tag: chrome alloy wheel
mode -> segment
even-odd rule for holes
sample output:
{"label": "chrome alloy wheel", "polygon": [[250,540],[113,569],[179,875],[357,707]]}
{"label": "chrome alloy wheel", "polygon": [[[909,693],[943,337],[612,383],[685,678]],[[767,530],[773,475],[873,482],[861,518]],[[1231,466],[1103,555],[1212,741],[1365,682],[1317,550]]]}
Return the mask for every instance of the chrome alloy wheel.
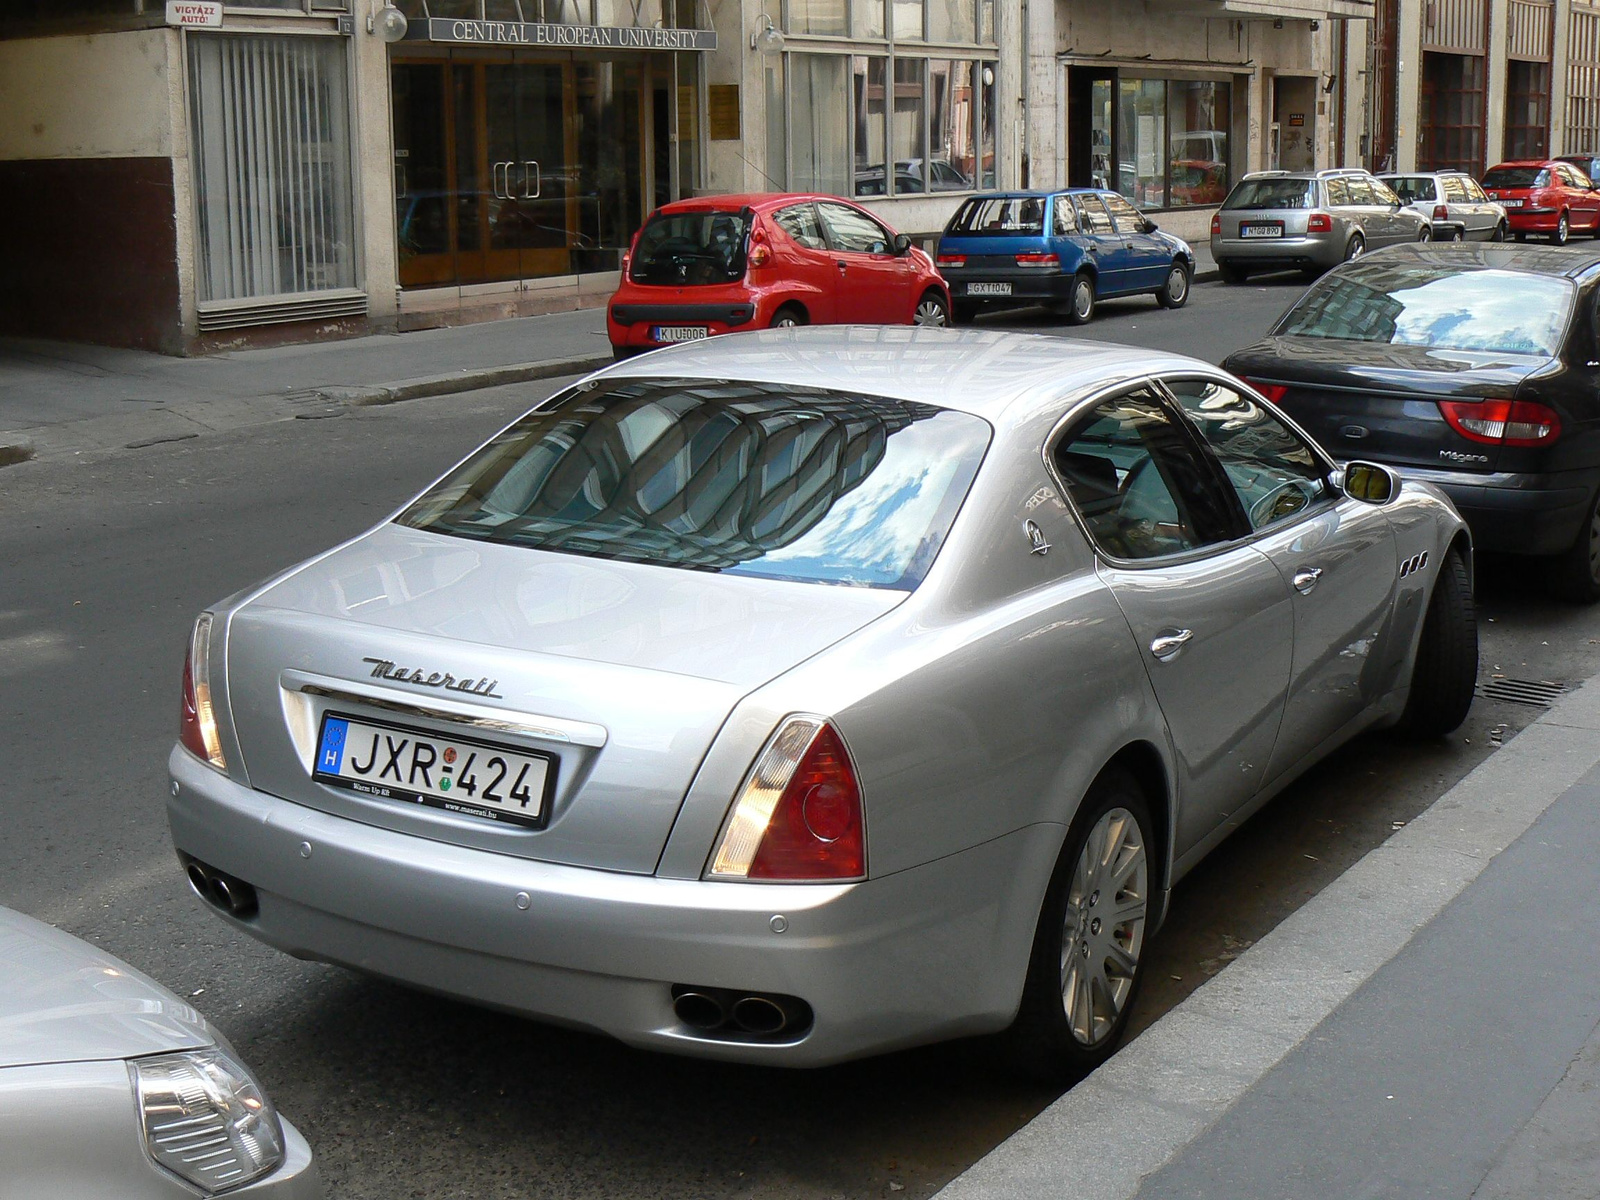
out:
{"label": "chrome alloy wheel", "polygon": [[949,325],[948,315],[942,301],[930,295],[919,301],[914,314],[914,324],[918,326],[939,328]]}
{"label": "chrome alloy wheel", "polygon": [[1149,863],[1139,823],[1129,810],[1117,806],[1104,813],[1090,831],[1076,865],[1066,901],[1060,960],[1061,996],[1069,1027],[1076,1041],[1089,1048],[1110,1036],[1132,990],[1143,945],[1149,908]]}

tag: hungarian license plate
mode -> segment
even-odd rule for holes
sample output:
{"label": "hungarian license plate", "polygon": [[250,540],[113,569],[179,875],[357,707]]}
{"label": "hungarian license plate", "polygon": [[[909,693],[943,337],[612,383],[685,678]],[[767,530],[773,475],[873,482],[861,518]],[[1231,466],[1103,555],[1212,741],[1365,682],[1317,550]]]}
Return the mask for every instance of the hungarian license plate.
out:
{"label": "hungarian license plate", "polygon": [[557,771],[554,756],[523,750],[512,750],[495,743],[438,734],[329,712],[323,716],[313,776],[318,782],[380,798],[416,803],[461,814],[530,827],[543,826]]}
{"label": "hungarian license plate", "polygon": [[708,327],[701,326],[657,326],[652,329],[652,339],[658,342],[670,343],[685,342],[706,339],[709,335]]}
{"label": "hungarian license plate", "polygon": [[1525,202],[1521,199],[1503,199],[1497,202],[1505,207],[1512,208],[1521,208]]}
{"label": "hungarian license plate", "polygon": [[1283,228],[1281,224],[1265,223],[1242,223],[1240,227],[1240,238],[1281,238],[1283,234]]}
{"label": "hungarian license plate", "polygon": [[1012,294],[1012,284],[1008,282],[975,282],[967,284],[967,295],[981,295],[1008,296]]}

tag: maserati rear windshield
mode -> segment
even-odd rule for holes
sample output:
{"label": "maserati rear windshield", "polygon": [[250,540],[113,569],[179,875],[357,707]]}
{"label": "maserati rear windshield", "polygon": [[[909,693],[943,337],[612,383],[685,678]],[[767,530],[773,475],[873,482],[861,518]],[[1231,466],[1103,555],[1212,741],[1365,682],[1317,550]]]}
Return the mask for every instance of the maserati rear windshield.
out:
{"label": "maserati rear windshield", "polygon": [[1276,334],[1458,350],[1554,357],[1559,350],[1574,302],[1575,285],[1561,277],[1501,269],[1463,269],[1456,266],[1420,264],[1377,258],[1350,264],[1316,284],[1281,320]]}
{"label": "maserati rear windshield", "polygon": [[1042,234],[1044,227],[1044,199],[1032,196],[998,196],[967,200],[951,220],[946,230],[949,234],[964,236],[1021,236]]}
{"label": "maserati rear windshield", "polygon": [[704,210],[653,215],[642,228],[631,259],[630,275],[634,282],[648,285],[685,286],[724,284],[742,279],[746,270],[746,249],[752,214],[748,209],[736,212]]}
{"label": "maserati rear windshield", "polygon": [[916,588],[930,567],[978,470],[991,431],[978,417],[925,404],[829,390],[733,381],[649,378],[595,381],[522,418],[400,515],[400,524],[465,538],[667,566],[811,582],[908,590]]}

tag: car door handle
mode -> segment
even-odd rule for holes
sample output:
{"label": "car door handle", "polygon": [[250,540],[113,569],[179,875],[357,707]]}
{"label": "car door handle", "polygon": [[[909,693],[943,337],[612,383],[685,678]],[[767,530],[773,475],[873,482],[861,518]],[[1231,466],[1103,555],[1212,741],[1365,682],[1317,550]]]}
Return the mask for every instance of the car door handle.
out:
{"label": "car door handle", "polygon": [[836,266],[841,274],[846,273],[848,264],[842,260],[836,261]]}
{"label": "car door handle", "polygon": [[1193,631],[1185,628],[1165,630],[1153,639],[1150,645],[1151,652],[1158,661],[1165,662],[1173,660],[1184,648],[1193,636]]}
{"label": "car door handle", "polygon": [[1309,595],[1315,588],[1323,572],[1322,568],[1302,568],[1295,573],[1292,580],[1294,588],[1302,595]]}

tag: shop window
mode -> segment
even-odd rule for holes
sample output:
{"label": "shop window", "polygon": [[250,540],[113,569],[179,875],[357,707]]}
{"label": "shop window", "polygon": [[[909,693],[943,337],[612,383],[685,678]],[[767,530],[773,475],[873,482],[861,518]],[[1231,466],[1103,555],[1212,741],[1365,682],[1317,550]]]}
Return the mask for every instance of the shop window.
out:
{"label": "shop window", "polygon": [[925,4],[923,0],[891,0],[893,20],[893,36],[896,41],[924,41]]}
{"label": "shop window", "polygon": [[1232,122],[1231,89],[1228,83],[1198,80],[1126,79],[1103,78],[1090,81],[1087,88],[1087,117],[1083,127],[1091,146],[1085,158],[1088,185],[1114,190],[1139,206],[1168,208],[1219,205],[1230,188],[1229,131]]}
{"label": "shop window", "polygon": [[200,301],[240,299],[356,286],[346,43],[342,38],[214,34],[188,38],[198,251],[197,283]]}
{"label": "shop window", "polygon": [[844,36],[848,33],[846,0],[790,0],[788,29],[791,33],[836,36]]}
{"label": "shop window", "polygon": [[1144,79],[1124,79],[1119,83],[1119,180],[1117,190],[1140,206],[1166,206],[1165,158],[1166,138],[1166,85],[1164,81]]}
{"label": "shop window", "polygon": [[1505,126],[1505,157],[1510,159],[1543,158],[1549,154],[1550,93],[1550,67],[1546,62],[1512,61],[1508,64],[1507,99]]}
{"label": "shop window", "polygon": [[789,75],[791,188],[840,195],[848,193],[849,136],[851,125],[851,61],[847,56],[799,54],[788,56]]}
{"label": "shop window", "polygon": [[963,60],[934,60],[929,63],[929,124],[932,155],[929,165],[928,186],[931,191],[969,190],[975,187],[978,171],[975,137],[976,132],[977,94],[974,84],[979,64]]}
{"label": "shop window", "polygon": [[854,131],[855,194],[862,196],[881,196],[889,194],[889,165],[887,153],[887,99],[886,92],[887,58],[856,56],[851,61],[851,120]]}
{"label": "shop window", "polygon": [[1170,207],[1221,204],[1228,192],[1228,130],[1231,119],[1228,96],[1229,85],[1206,81],[1173,81],[1167,82],[1167,166],[1169,174],[1166,190],[1166,204]]}

